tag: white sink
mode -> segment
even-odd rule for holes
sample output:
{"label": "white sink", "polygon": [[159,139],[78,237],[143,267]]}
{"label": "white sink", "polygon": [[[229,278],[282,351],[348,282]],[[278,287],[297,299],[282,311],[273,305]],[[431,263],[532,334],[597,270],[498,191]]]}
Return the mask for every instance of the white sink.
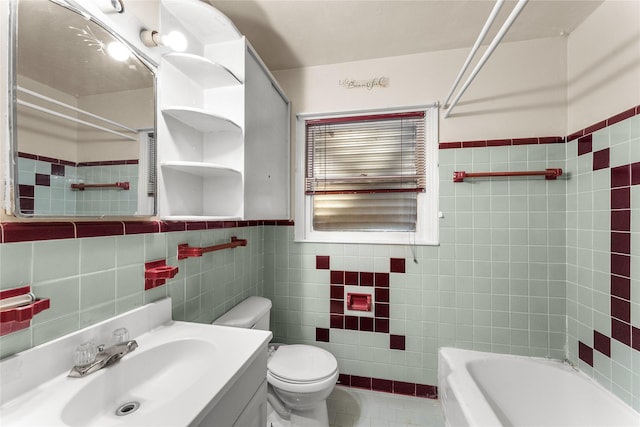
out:
{"label": "white sink", "polygon": [[[3,360],[0,364],[0,379],[2,386],[0,421],[1,426],[25,425],[104,426],[128,425],[143,426],[182,426],[199,424],[247,370],[257,373],[252,381],[243,380],[242,384],[253,383],[244,394],[251,397],[266,375],[266,346],[271,336],[271,332],[239,329],[191,323],[169,321],[158,326],[151,321],[146,332],[134,331],[140,323],[134,318],[125,319],[131,312],[126,314]],[[112,330],[123,325],[129,328],[130,336],[138,342],[138,348],[113,365],[81,378],[69,378],[67,374],[72,365],[74,346],[96,333],[99,339],[101,331]],[[264,376],[260,371],[249,367],[254,362],[264,365]],[[155,304],[163,304],[170,314],[170,302],[166,300]],[[155,310],[146,306],[135,311]],[[120,407],[124,415],[115,414]]]}

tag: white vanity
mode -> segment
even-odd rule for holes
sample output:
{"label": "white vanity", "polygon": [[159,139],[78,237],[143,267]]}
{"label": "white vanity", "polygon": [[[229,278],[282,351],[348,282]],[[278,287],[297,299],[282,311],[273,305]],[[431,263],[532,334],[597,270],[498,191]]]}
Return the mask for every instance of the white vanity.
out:
{"label": "white vanity", "polygon": [[[266,377],[267,345],[272,335],[267,331],[247,330],[175,321],[171,321],[171,300],[167,298],[144,306],[108,320],[15,355],[0,362],[0,376],[2,383],[0,394],[0,425],[5,426],[32,426],[36,425],[59,426],[214,426],[263,427],[266,423]],[[114,364],[81,378],[71,378],[66,376],[73,365],[76,346],[89,341],[110,345],[112,331],[123,327],[128,329],[131,338],[137,341],[139,347]]]}

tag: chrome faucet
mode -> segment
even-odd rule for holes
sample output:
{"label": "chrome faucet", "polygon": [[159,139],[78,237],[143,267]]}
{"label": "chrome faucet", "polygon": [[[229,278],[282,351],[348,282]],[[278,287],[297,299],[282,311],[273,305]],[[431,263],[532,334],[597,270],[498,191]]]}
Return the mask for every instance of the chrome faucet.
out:
{"label": "chrome faucet", "polygon": [[125,340],[106,348],[103,344],[96,348],[92,343],[86,343],[80,346],[76,351],[76,364],[69,373],[67,377],[73,377],[77,378],[86,376],[101,369],[112,365],[118,361],[127,354],[133,351],[138,347],[138,343],[134,340]]}

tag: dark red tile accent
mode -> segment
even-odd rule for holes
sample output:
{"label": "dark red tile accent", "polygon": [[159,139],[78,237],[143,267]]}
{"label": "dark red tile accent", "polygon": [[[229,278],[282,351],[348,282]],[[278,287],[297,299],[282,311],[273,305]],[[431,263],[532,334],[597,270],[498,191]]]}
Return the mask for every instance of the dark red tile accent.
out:
{"label": "dark red tile accent", "polygon": [[387,288],[376,288],[375,291],[375,301],[378,302],[384,302],[388,303],[389,301],[389,289]]}
{"label": "dark red tile accent", "polygon": [[222,221],[208,221],[207,224],[207,229],[220,229],[224,228],[224,222]]}
{"label": "dark red tile accent", "polygon": [[629,323],[631,322],[631,304],[629,300],[626,300],[615,297],[611,297],[611,316],[624,322]]}
{"label": "dark red tile accent", "polygon": [[631,185],[636,185],[640,184],[640,162],[637,162],[630,165],[631,171]]}
{"label": "dark red tile accent", "polygon": [[390,261],[390,272],[395,273],[405,273],[405,259],[403,258],[391,258]]}
{"label": "dark red tile accent", "polygon": [[330,283],[333,284],[344,284],[344,271],[337,271],[331,270],[330,273]]}
{"label": "dark red tile accent", "polygon": [[28,159],[37,160],[38,158],[38,156],[34,154],[21,152],[18,152],[18,157]]}
{"label": "dark red tile accent", "polygon": [[611,273],[620,276],[626,277],[630,277],[630,261],[631,259],[629,255],[611,254]]}
{"label": "dark red tile accent", "polygon": [[624,277],[612,275],[611,278],[611,294],[618,297],[623,299],[630,300],[631,286],[631,282],[629,277]]}
{"label": "dark red tile accent", "polygon": [[186,226],[185,222],[179,221],[162,221],[160,225],[161,232],[163,232],[186,231]]}
{"label": "dark red tile accent", "polygon": [[76,163],[74,162],[69,161],[65,160],[60,160],[60,164],[65,166],[69,166],[76,167]]}
{"label": "dark red tile accent", "polygon": [[330,329],[326,328],[316,328],[316,341],[321,342],[330,342]]}
{"label": "dark red tile accent", "polygon": [[190,222],[186,222],[186,227],[187,231],[207,230],[207,222],[205,221],[188,221]]}
{"label": "dark red tile accent", "polygon": [[51,175],[58,176],[65,176],[65,167],[64,165],[56,164],[52,164],[51,167]]}
{"label": "dark red tile accent", "polygon": [[330,313],[333,314],[344,314],[344,301],[342,300],[336,300],[332,299],[331,301],[330,299]]}
{"label": "dark red tile accent", "polygon": [[360,324],[360,330],[363,331],[373,332],[374,330],[374,320],[373,318],[365,317],[361,317],[359,318]]}
{"label": "dark red tile accent", "polygon": [[389,318],[389,304],[383,303],[376,303],[375,306],[375,317],[380,318]]}
{"label": "dark red tile accent", "polygon": [[594,330],[594,349],[607,356],[610,357],[611,353],[610,352],[610,338],[599,332]]}
{"label": "dark red tile accent", "polygon": [[44,240],[69,239],[76,237],[74,224],[69,222],[25,223],[12,222],[3,224],[4,243],[8,243],[32,241]]}
{"label": "dark red tile accent", "polygon": [[626,165],[622,166],[611,168],[611,187],[614,188],[620,187],[629,186],[631,181],[631,172],[630,165]]}
{"label": "dark red tile accent", "polygon": [[402,335],[392,335],[394,334],[390,335],[390,349],[399,350],[405,350],[406,342],[406,337]]}
{"label": "dark red tile accent", "polygon": [[415,396],[416,394],[416,385],[415,383],[411,383],[398,381],[393,381],[394,394],[397,394]]}
{"label": "dark red tile accent", "polygon": [[611,210],[611,230],[614,231],[631,232],[631,209],[622,209],[620,210]]}
{"label": "dark red tile accent", "polygon": [[375,326],[375,332],[389,333],[389,319],[383,318],[375,318],[374,324]]}
{"label": "dark red tile accent", "polygon": [[359,324],[358,317],[356,316],[344,316],[344,329],[354,330],[358,330],[359,328]]}
{"label": "dark red tile accent", "polygon": [[48,175],[36,173],[35,176],[35,184],[41,186],[50,186],[50,175]]}
{"label": "dark red tile accent", "polygon": [[479,141],[468,141],[462,142],[462,147],[465,148],[487,147],[487,142],[486,140],[483,140]]}
{"label": "dark red tile accent", "polygon": [[20,212],[24,214],[33,214],[34,212],[35,200],[34,198],[24,197],[20,197]]}
{"label": "dark red tile accent", "polygon": [[636,114],[635,109],[635,107],[615,115],[609,118],[607,121],[608,126],[610,126],[614,124],[634,116]]}
{"label": "dark red tile accent", "polygon": [[38,160],[50,163],[55,164],[59,163],[59,159],[45,156],[42,156],[38,155]]}
{"label": "dark red tile accent", "polygon": [[611,209],[615,210],[620,209],[630,209],[630,187],[619,187],[621,188],[611,189]]}
{"label": "dark red tile accent", "polygon": [[328,256],[317,255],[316,258],[316,269],[327,269],[328,271],[330,264],[330,257]]}
{"label": "dark red tile accent", "polygon": [[358,280],[359,276],[358,272],[348,271],[346,271],[344,275],[345,284],[348,285],[358,285]]}
{"label": "dark red tile accent", "polygon": [[565,137],[556,136],[554,137],[540,137],[539,140],[539,144],[548,144],[565,143]]}
{"label": "dark red tile accent", "polygon": [[338,380],[337,383],[338,384],[345,386],[350,386],[351,384],[351,376],[346,374],[339,374]]}
{"label": "dark red tile accent", "polygon": [[487,146],[491,147],[500,146],[510,146],[512,141],[511,139],[495,139],[491,140],[487,140]]}
{"label": "dark red tile accent", "polygon": [[363,377],[359,376],[351,375],[351,384],[350,382],[351,387],[360,388],[371,390],[371,378],[367,377]]}
{"label": "dark red tile accent", "polygon": [[31,185],[26,185],[20,184],[19,187],[19,195],[20,197],[24,197],[33,198],[34,194],[35,186]]}
{"label": "dark red tile accent", "polygon": [[375,273],[374,276],[375,277],[374,281],[374,285],[377,287],[389,287],[389,273]]}
{"label": "dark red tile accent", "polygon": [[360,285],[363,286],[373,286],[374,282],[374,273],[370,272],[360,272]]}
{"label": "dark red tile accent", "polygon": [[438,391],[437,386],[429,385],[416,384],[416,396],[419,397],[434,399],[438,399]]}
{"label": "dark red tile accent", "polygon": [[124,224],[121,222],[78,222],[76,225],[76,232],[77,238],[96,237],[109,236],[124,235]]}
{"label": "dark red tile accent", "polygon": [[517,138],[512,140],[512,145],[516,146],[517,145],[531,145],[538,144],[538,138]]}
{"label": "dark red tile accent", "polygon": [[610,164],[610,152],[609,148],[605,148],[607,149],[600,150],[593,153],[593,171],[608,168]]}
{"label": "dark red tile accent", "polygon": [[629,255],[631,250],[631,233],[611,232],[611,252]]}
{"label": "dark red tile accent", "polygon": [[439,149],[449,149],[462,148],[462,143],[460,142],[442,142],[440,143],[439,144]]}
{"label": "dark red tile accent", "polygon": [[331,328],[340,329],[344,329],[344,317],[343,315],[331,314],[330,317],[330,326]]}
{"label": "dark red tile accent", "polygon": [[612,323],[611,325],[612,333],[612,338],[628,346],[631,346],[631,325],[614,318],[611,319]]}
{"label": "dark red tile accent", "polygon": [[632,327],[632,348],[638,351],[640,351],[640,328]]}
{"label": "dark red tile accent", "polygon": [[579,138],[583,136],[585,131],[581,130],[571,134],[566,137],[566,141],[569,142]]}
{"label": "dark red tile accent", "polygon": [[585,135],[590,134],[598,130],[600,130],[606,127],[607,125],[607,120],[602,120],[604,121],[599,122],[588,127],[584,130]]}
{"label": "dark red tile accent", "polygon": [[593,349],[588,346],[580,341],[579,342],[579,349],[578,347],[579,358],[583,361],[589,365],[593,367]]}
{"label": "dark red tile accent", "polygon": [[152,233],[156,233],[160,232],[160,223],[156,221],[124,221],[125,233],[127,235],[137,234]]}
{"label": "dark red tile accent", "polygon": [[578,139],[578,156],[586,154],[592,152],[592,137],[591,135],[587,135]]}
{"label": "dark red tile accent", "polygon": [[372,378],[372,390],[378,391],[382,392],[393,393],[393,381],[389,380],[383,379]]}
{"label": "dark red tile accent", "polygon": [[223,227],[226,228],[237,228],[238,226],[238,225],[237,221],[224,221],[223,223]]}
{"label": "dark red tile accent", "polygon": [[344,298],[344,287],[340,285],[331,285],[330,288],[330,298],[335,299],[343,300]]}

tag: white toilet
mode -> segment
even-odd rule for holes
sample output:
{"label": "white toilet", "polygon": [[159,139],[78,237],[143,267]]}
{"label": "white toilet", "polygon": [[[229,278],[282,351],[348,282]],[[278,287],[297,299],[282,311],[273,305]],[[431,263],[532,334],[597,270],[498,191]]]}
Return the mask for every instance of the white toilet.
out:
{"label": "white toilet", "polygon": [[[267,368],[269,419],[274,427],[287,426],[295,427],[300,426],[329,427],[326,400],[334,388],[339,375],[337,361],[333,355],[324,349],[308,345],[284,345],[270,344]],[[269,330],[269,316],[272,305],[270,300],[262,297],[249,297],[213,322],[215,325]]]}

